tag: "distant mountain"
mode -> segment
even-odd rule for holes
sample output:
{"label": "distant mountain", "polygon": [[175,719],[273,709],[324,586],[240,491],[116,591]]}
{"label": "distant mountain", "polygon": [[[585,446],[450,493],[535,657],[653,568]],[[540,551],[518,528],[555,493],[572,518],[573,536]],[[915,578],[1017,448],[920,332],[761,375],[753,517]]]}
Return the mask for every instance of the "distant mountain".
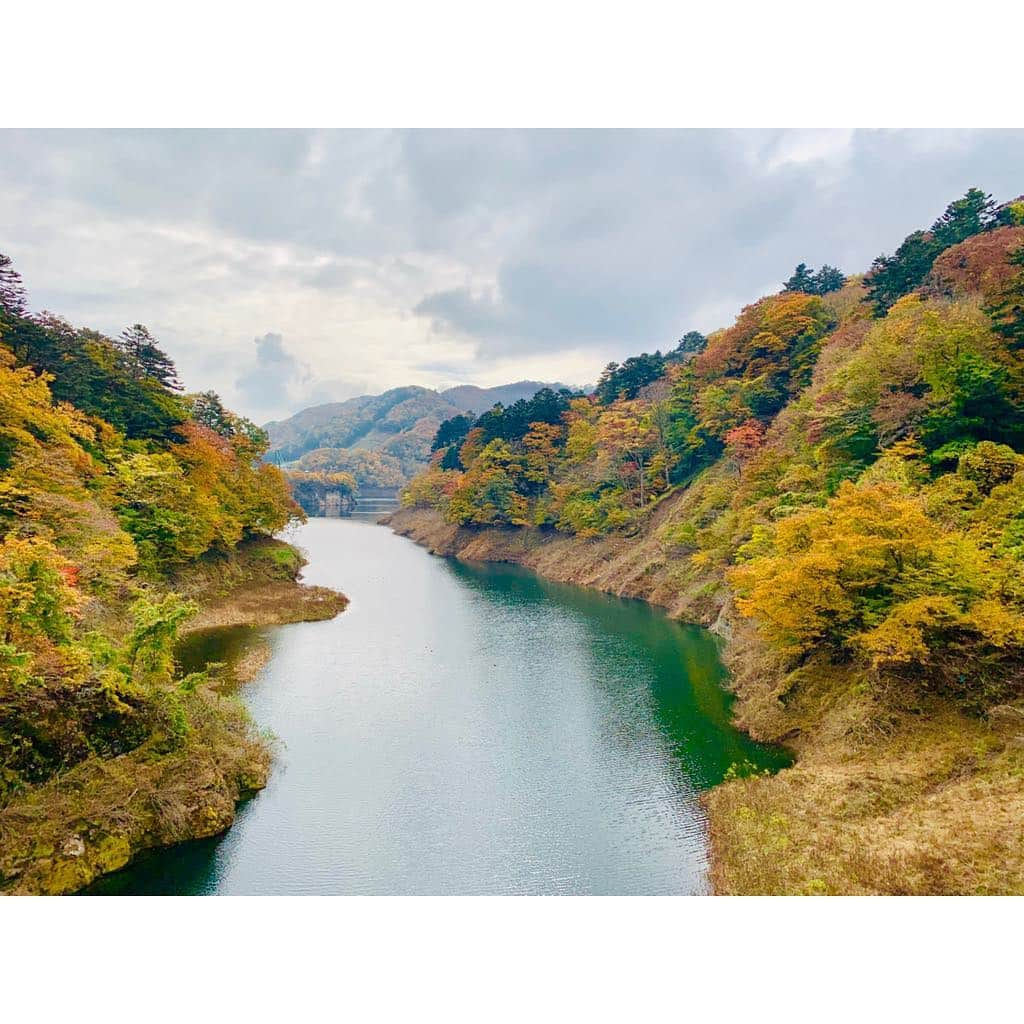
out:
{"label": "distant mountain", "polygon": [[520,399],[527,399],[546,386],[556,390],[564,385],[532,381],[523,381],[491,388],[463,385],[440,392],[419,386],[396,387],[379,395],[367,395],[304,409],[289,418],[265,424],[272,442],[268,458],[277,463],[295,463],[302,469],[352,472],[361,486],[398,486],[421,469],[429,459],[430,445],[440,422],[462,412],[484,412],[498,403],[508,406]]}
{"label": "distant mountain", "polygon": [[443,398],[463,411],[479,414],[499,403],[506,407],[517,401],[530,399],[539,391],[545,388],[556,390],[566,386],[559,383],[548,383],[536,381],[520,381],[515,383],[488,388],[482,388],[471,385],[461,385],[439,392]]}

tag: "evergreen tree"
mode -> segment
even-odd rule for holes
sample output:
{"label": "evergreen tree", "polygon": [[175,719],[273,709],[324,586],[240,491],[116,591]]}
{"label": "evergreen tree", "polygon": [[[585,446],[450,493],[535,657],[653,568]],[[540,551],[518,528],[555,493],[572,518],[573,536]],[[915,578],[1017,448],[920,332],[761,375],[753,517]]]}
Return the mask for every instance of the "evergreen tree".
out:
{"label": "evergreen tree", "polygon": [[933,225],[929,232],[917,231],[908,236],[892,256],[882,255],[875,260],[865,281],[870,299],[877,315],[881,316],[900,298],[918,288],[924,281],[938,255],[946,249],[997,225],[999,221],[995,205],[991,197],[978,189],[972,187],[959,199],[949,204],[943,214]]}
{"label": "evergreen tree", "polygon": [[689,354],[695,354],[703,351],[707,344],[707,337],[700,332],[695,330],[688,332],[681,338],[673,352],[666,356],[666,359],[673,360]]}
{"label": "evergreen tree", "polygon": [[660,377],[665,372],[665,359],[659,350],[652,354],[646,353],[629,358],[620,365],[613,362],[608,364],[599,379],[596,390],[597,397],[602,404],[607,405],[621,397],[633,400],[643,387]]}
{"label": "evergreen tree", "polygon": [[232,421],[234,417],[224,406],[219,396],[215,391],[209,390],[188,397],[191,416],[198,423],[223,436],[230,436],[234,433]]}
{"label": "evergreen tree", "polygon": [[845,277],[838,268],[826,264],[816,273],[804,263],[800,263],[796,267],[792,276],[783,284],[783,291],[798,292],[811,295],[824,295],[837,290],[845,284]]}
{"label": "evergreen tree", "polygon": [[174,363],[159,347],[146,327],[141,324],[135,324],[121,332],[119,347],[128,359],[130,368],[136,379],[148,378],[157,382],[166,389],[172,391],[183,390]]}
{"label": "evergreen tree", "polygon": [[13,316],[24,317],[27,312],[27,302],[25,289],[20,274],[13,267],[11,258],[0,252],[0,308]]}
{"label": "evergreen tree", "polygon": [[845,275],[837,268],[824,263],[814,276],[812,293],[821,296],[842,288],[845,283]]}
{"label": "evergreen tree", "polygon": [[813,272],[808,268],[806,264],[801,262],[796,267],[792,275],[783,285],[783,290],[813,294],[814,282]]}
{"label": "evergreen tree", "polygon": [[464,440],[466,435],[473,425],[474,417],[470,414],[459,414],[443,421],[439,426],[431,446],[431,452],[452,446],[458,446]]}
{"label": "evergreen tree", "polygon": [[882,316],[898,299],[914,290],[924,281],[935,259],[943,249],[930,232],[916,231],[907,237],[892,256],[879,256],[874,261],[865,282],[868,288],[868,296],[874,307],[876,315]]}
{"label": "evergreen tree", "polygon": [[943,214],[932,227],[932,233],[937,243],[944,249],[948,248],[984,231],[993,226],[995,219],[995,204],[991,196],[976,188],[970,188],[963,197],[949,204]]}

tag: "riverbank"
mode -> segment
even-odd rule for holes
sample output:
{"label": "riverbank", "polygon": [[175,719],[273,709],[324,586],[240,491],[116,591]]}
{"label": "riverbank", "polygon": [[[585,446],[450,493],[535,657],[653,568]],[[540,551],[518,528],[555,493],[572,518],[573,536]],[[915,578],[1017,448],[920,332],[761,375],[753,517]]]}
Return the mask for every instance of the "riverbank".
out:
{"label": "riverbank", "polygon": [[1007,708],[982,718],[971,716],[951,700],[902,692],[896,681],[813,660],[789,675],[758,640],[749,622],[734,619],[725,581],[711,573],[696,574],[663,542],[664,528],[686,515],[686,491],[663,501],[638,536],[583,539],[528,529],[469,529],[447,524],[436,510],[405,509],[386,520],[392,529],[440,555],[467,560],[516,562],[550,579],[641,599],[665,608],[672,617],[708,626],[726,638],[725,661],[731,672],[737,724],[759,740],[784,744],[797,756],[795,765],[774,775],[732,780],[703,795],[709,817],[711,876],[714,891],[723,894],[858,894],[1019,893],[1024,891],[1024,843],[1019,824],[1024,817],[1024,716]]}
{"label": "riverbank", "polygon": [[681,510],[680,493],[663,502],[654,512],[641,535],[630,537],[615,535],[585,538],[521,528],[466,528],[446,522],[438,512],[427,508],[403,509],[381,520],[396,532],[411,539],[435,554],[470,561],[508,562],[521,565],[553,581],[587,587],[619,597],[639,599],[664,609],[671,617],[725,632],[730,628],[722,613],[729,596],[724,584],[709,578],[687,578],[667,553],[657,531],[672,522]]}
{"label": "riverbank", "polygon": [[[124,867],[141,851],[223,833],[233,823],[238,803],[267,785],[272,751],[236,697],[220,692],[215,680],[166,691],[167,719],[179,726],[149,730],[133,748],[112,757],[90,756],[34,786],[0,810],[0,891],[11,894],[64,894],[80,890],[100,876]],[[297,548],[263,537],[244,543],[232,555],[209,558],[177,575],[170,587],[199,605],[199,610],[182,632],[232,625],[262,626],[327,619],[341,612],[348,603],[344,596],[327,588],[306,586],[297,580],[305,562]],[[253,677],[270,651],[258,644],[247,665],[233,675],[237,682]],[[131,707],[122,710],[130,720]]]}

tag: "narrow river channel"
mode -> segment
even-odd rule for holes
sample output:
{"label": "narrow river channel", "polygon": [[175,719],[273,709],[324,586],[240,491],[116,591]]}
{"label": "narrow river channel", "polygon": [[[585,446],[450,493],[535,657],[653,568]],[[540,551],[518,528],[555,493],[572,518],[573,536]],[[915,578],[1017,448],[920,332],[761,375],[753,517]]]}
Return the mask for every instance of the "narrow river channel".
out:
{"label": "narrow river channel", "polygon": [[[225,836],[160,851],[94,886],[94,892],[129,894],[256,894],[701,893],[706,891],[706,825],[697,795],[721,780],[733,762],[775,768],[785,763],[784,754],[755,744],[732,726],[715,638],[699,628],[680,626],[646,605],[545,581],[515,566],[466,564],[439,559],[382,526],[358,520],[313,519],[293,538],[308,554],[307,582],[340,588],[352,601],[336,620],[264,630],[273,648],[272,660],[242,694],[257,723],[279,738],[279,754],[268,788],[241,808],[236,824]],[[260,635],[246,629],[198,636],[182,654],[186,659],[230,660]]]}

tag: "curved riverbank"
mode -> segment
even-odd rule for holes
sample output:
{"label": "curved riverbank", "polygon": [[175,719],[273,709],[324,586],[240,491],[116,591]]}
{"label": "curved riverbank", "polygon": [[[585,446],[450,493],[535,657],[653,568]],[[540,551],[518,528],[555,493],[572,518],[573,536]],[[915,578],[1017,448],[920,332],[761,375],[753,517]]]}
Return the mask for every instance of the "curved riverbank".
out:
{"label": "curved riverbank", "polygon": [[689,514],[685,489],[663,501],[638,536],[583,539],[529,529],[461,528],[448,523],[433,509],[407,509],[389,517],[390,527],[437,554],[473,561],[503,561],[523,565],[546,577],[641,599],[665,607],[673,618],[707,625],[727,639],[723,658],[731,673],[736,725],[760,740],[784,744],[796,757],[793,765],[778,773],[731,780],[701,795],[709,817],[711,883],[721,894],[917,894],[1024,893],[1024,844],[1018,822],[1024,819],[1024,734],[1019,713],[973,716],[942,694],[902,694],[896,681],[813,656],[793,674],[764,648],[749,621],[733,618],[728,587],[715,573],[692,571],[685,556],[668,551],[657,535],[660,524],[683,521]]}
{"label": "curved riverbank", "polygon": [[552,581],[586,587],[615,596],[638,599],[664,609],[671,618],[701,625],[723,634],[729,626],[721,611],[729,599],[725,583],[684,581],[657,536],[657,529],[676,512],[681,495],[668,498],[656,510],[639,536],[607,535],[589,538],[515,527],[469,528],[447,523],[435,509],[402,509],[380,521],[435,554],[470,561],[506,562],[521,565]]}
{"label": "curved riverbank", "polygon": [[[736,644],[729,592],[723,580],[704,579],[697,583],[678,572],[657,536],[657,529],[681,510],[684,495],[671,496],[650,519],[640,536],[626,537],[614,535],[586,538],[522,528],[466,528],[448,522],[434,509],[417,508],[403,509],[382,520],[385,525],[437,555],[469,561],[504,562],[520,565],[554,581],[591,588],[620,597],[638,599],[665,609],[673,619],[705,626],[727,640],[723,656],[730,669],[737,668]],[[715,789],[700,797],[709,810],[710,874],[715,892],[731,892],[723,871],[723,860],[728,856],[726,831],[715,812]],[[793,739],[759,730],[751,719],[744,720],[742,696],[736,723],[759,739]],[[748,625],[740,626],[745,646],[754,642]]]}
{"label": "curved riverbank", "polygon": [[[339,619],[270,630],[273,656],[255,681],[241,691],[255,721],[279,737],[283,754],[265,790],[241,809],[237,824],[220,840],[153,854],[99,887],[100,893],[292,894],[707,893],[707,828],[699,795],[740,765],[772,770],[787,758],[733,728],[717,640],[705,630],[680,625],[642,602],[618,600],[581,587],[558,585],[516,566],[442,560],[379,525],[347,519],[312,519],[294,538],[308,554],[307,580],[330,587],[343,584],[353,603]],[[246,652],[252,632],[228,628],[189,639],[187,664],[233,660]]]}
{"label": "curved riverbank", "polygon": [[[220,834],[233,824],[238,803],[267,784],[271,763],[271,751],[239,701],[213,684],[203,684],[188,692],[168,691],[167,700],[176,702],[190,726],[179,735],[153,734],[135,748],[113,758],[91,757],[27,791],[0,811],[0,891],[11,894],[62,894],[78,891],[103,875],[123,868],[144,850]],[[199,605],[199,612],[182,632],[198,631],[227,623],[260,626],[326,619],[344,610],[348,598],[327,588],[306,586],[297,581],[304,561],[295,547],[265,537],[243,545],[234,554],[194,566],[175,579],[173,587]],[[248,666],[232,675],[235,682],[256,674],[260,666],[257,646]]]}

